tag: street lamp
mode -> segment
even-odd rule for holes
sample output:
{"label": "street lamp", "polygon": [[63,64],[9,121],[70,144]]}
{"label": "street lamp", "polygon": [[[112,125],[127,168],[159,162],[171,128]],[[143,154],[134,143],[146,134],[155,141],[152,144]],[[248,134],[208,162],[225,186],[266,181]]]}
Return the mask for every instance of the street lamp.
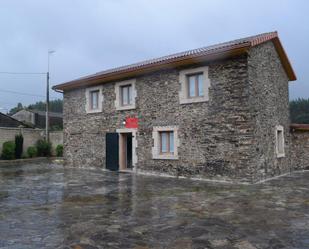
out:
{"label": "street lamp", "polygon": [[50,55],[56,51],[53,50],[48,50],[48,60],[47,75],[46,73],[47,78],[46,93],[46,141],[49,142],[49,71],[50,59]]}

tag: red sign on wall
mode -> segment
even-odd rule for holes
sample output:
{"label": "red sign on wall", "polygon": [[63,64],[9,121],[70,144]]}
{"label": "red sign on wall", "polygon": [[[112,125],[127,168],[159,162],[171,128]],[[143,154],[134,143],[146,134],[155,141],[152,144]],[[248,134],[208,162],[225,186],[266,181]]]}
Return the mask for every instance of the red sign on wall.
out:
{"label": "red sign on wall", "polygon": [[128,128],[138,128],[138,118],[132,117],[127,117],[125,123],[125,127]]}

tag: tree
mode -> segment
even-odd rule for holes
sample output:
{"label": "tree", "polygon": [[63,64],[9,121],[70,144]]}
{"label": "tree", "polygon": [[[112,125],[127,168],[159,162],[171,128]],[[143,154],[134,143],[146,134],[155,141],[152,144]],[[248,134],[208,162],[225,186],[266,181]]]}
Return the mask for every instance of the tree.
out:
{"label": "tree", "polygon": [[[40,101],[33,104],[31,104],[27,106],[24,106],[20,103],[18,103],[16,107],[12,108],[9,112],[9,115],[12,115],[19,111],[23,109],[28,109],[33,110],[44,111],[46,110],[45,103],[46,102]],[[63,112],[63,100],[59,99],[54,100],[50,101],[50,106],[49,110],[52,112],[56,112],[61,113]]]}
{"label": "tree", "polygon": [[12,108],[9,112],[9,115],[12,115],[23,109],[23,107],[22,103],[19,102],[16,107]]}
{"label": "tree", "polygon": [[309,99],[298,98],[298,99],[290,101],[290,115],[291,121],[292,123],[309,124]]}
{"label": "tree", "polygon": [[[62,113],[63,111],[63,100],[59,99],[54,100],[50,101],[49,105],[49,109],[51,112],[55,112]],[[28,109],[43,111],[45,111],[46,107],[45,102],[40,101],[30,105],[29,104]]]}

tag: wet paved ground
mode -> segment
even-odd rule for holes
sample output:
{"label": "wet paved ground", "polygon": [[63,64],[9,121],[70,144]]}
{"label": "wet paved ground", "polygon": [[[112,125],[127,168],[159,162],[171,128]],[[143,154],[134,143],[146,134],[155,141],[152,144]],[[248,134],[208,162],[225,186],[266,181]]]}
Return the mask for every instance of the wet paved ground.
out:
{"label": "wet paved ground", "polygon": [[9,169],[0,169],[0,248],[26,249],[31,248],[72,248],[76,249],[115,248],[135,249],[158,248],[178,249],[227,248],[249,249],[256,248],[309,248],[309,172],[297,173],[262,184],[250,186],[241,186],[217,184],[186,180],[145,176],[136,176],[129,174],[78,169],[64,169],[60,166],[44,165],[29,165],[25,167],[13,167]]}

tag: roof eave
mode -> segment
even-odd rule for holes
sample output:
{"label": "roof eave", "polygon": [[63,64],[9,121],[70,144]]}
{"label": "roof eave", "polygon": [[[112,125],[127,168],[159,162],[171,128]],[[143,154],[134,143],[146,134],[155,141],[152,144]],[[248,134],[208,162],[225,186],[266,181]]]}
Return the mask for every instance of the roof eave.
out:
{"label": "roof eave", "polygon": [[292,132],[298,131],[302,132],[300,131],[309,131],[309,124],[296,124],[294,123],[290,125],[291,130]]}
{"label": "roof eave", "polygon": [[90,86],[123,79],[137,76],[157,71],[161,69],[177,68],[178,67],[212,61],[230,58],[234,56],[240,55],[246,53],[250,47],[250,43],[247,42],[236,46],[224,48],[219,51],[215,51],[211,53],[188,56],[181,58],[173,59],[152,64],[145,65],[141,67],[132,69],[114,72],[107,74],[89,77],[60,84],[52,87],[53,90],[58,91],[63,91],[81,87]]}
{"label": "roof eave", "polygon": [[298,79],[297,78],[292,66],[288,57],[286,53],[278,36],[274,38],[273,41],[274,44],[278,54],[281,60],[283,66],[285,70],[290,81],[294,81]]}

